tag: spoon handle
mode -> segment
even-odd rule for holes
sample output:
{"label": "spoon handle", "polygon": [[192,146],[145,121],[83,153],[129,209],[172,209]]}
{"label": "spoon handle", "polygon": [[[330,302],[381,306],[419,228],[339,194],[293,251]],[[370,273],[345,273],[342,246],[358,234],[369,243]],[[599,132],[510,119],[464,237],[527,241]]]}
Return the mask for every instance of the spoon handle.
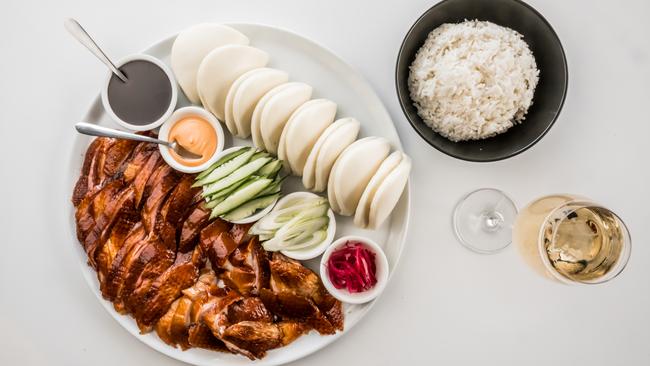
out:
{"label": "spoon handle", "polygon": [[71,18],[67,18],[64,23],[65,27],[70,34],[74,37],[89,50],[107,66],[111,69],[114,74],[120,78],[123,82],[127,82],[126,76],[115,66],[101,49],[80,24],[75,20]]}
{"label": "spoon handle", "polygon": [[113,129],[84,122],[80,122],[75,125],[77,131],[82,134],[93,136],[108,137],[154,143],[160,144],[171,148],[171,144],[165,141],[150,137],[128,132]]}

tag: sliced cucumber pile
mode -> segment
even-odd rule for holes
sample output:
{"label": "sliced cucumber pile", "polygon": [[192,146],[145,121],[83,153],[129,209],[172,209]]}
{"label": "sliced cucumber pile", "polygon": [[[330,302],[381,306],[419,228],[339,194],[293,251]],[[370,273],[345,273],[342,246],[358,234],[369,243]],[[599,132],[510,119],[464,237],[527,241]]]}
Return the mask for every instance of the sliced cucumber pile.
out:
{"label": "sliced cucumber pile", "polygon": [[211,218],[220,217],[228,221],[237,221],[249,217],[272,204],[279,198],[284,177],[279,174],[282,168],[282,161],[278,160],[267,153],[252,147],[244,147],[226,155],[220,159],[208,169],[197,175],[194,187],[202,186],[203,190],[203,197],[206,201],[206,207],[211,209]]}

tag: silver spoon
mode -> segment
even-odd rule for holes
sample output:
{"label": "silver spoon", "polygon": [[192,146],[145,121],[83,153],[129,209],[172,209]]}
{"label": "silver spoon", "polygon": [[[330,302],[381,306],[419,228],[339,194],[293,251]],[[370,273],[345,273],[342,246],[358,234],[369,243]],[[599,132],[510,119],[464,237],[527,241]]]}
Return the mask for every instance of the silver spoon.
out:
{"label": "silver spoon", "polygon": [[112,72],[124,82],[127,82],[127,78],[106,55],[96,43],[78,22],[71,18],[69,18],[64,21],[64,25],[67,31],[104,63]]}
{"label": "silver spoon", "polygon": [[142,135],[100,126],[84,122],[80,122],[75,125],[77,131],[82,134],[93,136],[108,137],[154,143],[165,146],[173,150],[181,156],[193,159],[200,159],[202,156],[189,151],[184,148],[174,140],[174,142],[170,142]]}

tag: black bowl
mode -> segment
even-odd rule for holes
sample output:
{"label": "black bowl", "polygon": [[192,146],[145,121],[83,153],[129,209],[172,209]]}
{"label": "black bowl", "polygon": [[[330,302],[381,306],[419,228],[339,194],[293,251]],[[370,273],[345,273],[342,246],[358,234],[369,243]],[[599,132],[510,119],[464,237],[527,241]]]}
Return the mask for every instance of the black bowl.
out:
{"label": "black bowl", "polygon": [[[544,17],[529,5],[519,0],[445,0],[430,8],[416,21],[407,34],[399,51],[396,68],[396,85],[398,97],[402,109],[412,126],[427,143],[444,153],[463,160],[481,162],[497,161],[519,154],[532,146],[546,134],[557,118],[562,108],[567,91],[568,77],[566,57],[558,36]],[[408,84],[409,67],[413,60],[417,51],[423,45],[430,31],[445,23],[456,23],[474,19],[487,21],[513,29],[522,34],[534,55],[540,73],[532,104],[523,123],[514,126],[506,132],[487,139],[458,142],[453,142],[436,133],[422,121],[409,95]]]}

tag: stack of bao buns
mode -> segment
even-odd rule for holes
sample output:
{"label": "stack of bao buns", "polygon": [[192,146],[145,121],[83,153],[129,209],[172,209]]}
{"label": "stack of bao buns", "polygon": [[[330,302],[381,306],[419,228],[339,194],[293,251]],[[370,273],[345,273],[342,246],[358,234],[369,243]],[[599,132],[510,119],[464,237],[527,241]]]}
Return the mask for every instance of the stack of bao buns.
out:
{"label": "stack of bao buns", "polygon": [[411,167],[411,159],[401,151],[390,152],[391,146],[386,139],[379,137],[367,137],[359,139],[360,122],[350,117],[336,119],[337,104],[327,99],[311,99],[313,88],[305,83],[290,81],[287,72],[266,67],[270,57],[266,52],[251,46],[248,37],[233,28],[220,24],[202,23],[180,32],[173,45],[171,55],[172,68],[183,91],[192,103],[201,105],[224,123],[233,135],[242,138],[251,137],[255,146],[276,155],[283,160],[287,171],[302,178],[303,186],[315,192],[326,191],[331,207],[338,215],[353,216],[355,225],[364,228],[376,229],[386,220],[397,203],[407,183]]}

